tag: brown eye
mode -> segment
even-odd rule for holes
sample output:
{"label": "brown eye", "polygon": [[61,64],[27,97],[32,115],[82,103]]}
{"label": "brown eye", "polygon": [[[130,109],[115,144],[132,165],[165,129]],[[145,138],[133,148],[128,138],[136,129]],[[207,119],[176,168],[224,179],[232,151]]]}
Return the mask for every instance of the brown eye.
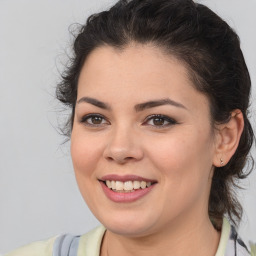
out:
{"label": "brown eye", "polygon": [[97,124],[97,125],[102,123],[103,118],[99,116],[95,116],[90,118],[91,119],[91,123],[93,124]]}
{"label": "brown eye", "polygon": [[79,121],[82,123],[88,126],[96,126],[94,127],[105,125],[110,123],[102,116],[98,114],[90,114],[85,116]]}
{"label": "brown eye", "polygon": [[154,125],[159,126],[161,126],[165,124],[165,120],[162,118],[157,117],[152,120]]}
{"label": "brown eye", "polygon": [[163,115],[152,115],[148,117],[147,116],[146,122],[145,120],[144,125],[147,125],[158,128],[164,128],[177,124],[177,122],[173,119],[167,116]]}

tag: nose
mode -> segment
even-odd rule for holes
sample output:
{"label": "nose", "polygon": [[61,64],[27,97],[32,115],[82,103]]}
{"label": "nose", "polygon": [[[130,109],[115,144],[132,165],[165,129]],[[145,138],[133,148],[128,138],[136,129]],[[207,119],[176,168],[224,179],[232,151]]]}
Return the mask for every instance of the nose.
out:
{"label": "nose", "polygon": [[104,157],[109,161],[113,161],[119,164],[124,164],[128,162],[141,160],[143,157],[143,152],[140,139],[139,140],[139,135],[132,129],[123,128],[119,128],[113,129],[110,136],[107,144],[104,151]]}

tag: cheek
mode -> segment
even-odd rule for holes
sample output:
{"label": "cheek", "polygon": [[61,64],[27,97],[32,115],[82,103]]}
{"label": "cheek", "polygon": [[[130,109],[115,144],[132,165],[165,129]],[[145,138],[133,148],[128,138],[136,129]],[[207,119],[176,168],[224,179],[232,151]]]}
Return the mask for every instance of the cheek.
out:
{"label": "cheek", "polygon": [[80,175],[82,176],[86,176],[91,175],[97,164],[98,160],[101,155],[101,146],[102,148],[100,141],[98,141],[92,136],[88,136],[83,132],[79,131],[78,129],[74,128],[72,132],[71,139],[71,153],[74,169],[76,176]]}
{"label": "cheek", "polygon": [[201,191],[209,188],[209,175],[211,170],[212,154],[212,145],[210,137],[204,133],[191,130],[190,132],[183,131],[180,133],[170,134],[169,138],[158,139],[157,143],[151,141],[152,145],[156,145],[158,146],[151,147],[150,158],[156,170],[160,170],[160,178],[164,183],[164,187],[167,193],[174,195],[177,195],[177,199],[186,197],[189,195],[201,193]]}
{"label": "cheek", "polygon": [[72,132],[71,139],[71,155],[75,174],[77,183],[82,196],[89,207],[94,211],[93,205],[96,205],[95,199],[92,194],[95,190],[95,186],[98,182],[95,171],[96,170],[100,160],[99,159],[102,154],[102,143],[100,143],[100,138],[97,138],[97,136],[90,136],[83,131],[85,130],[78,128],[74,127]]}
{"label": "cheek", "polygon": [[201,165],[202,162],[209,162],[209,158],[211,154],[210,143],[209,138],[205,135],[195,131],[188,132],[181,130],[178,134],[178,132],[161,137],[159,136],[154,138],[153,135],[150,140],[150,145],[148,142],[147,148],[150,155],[149,159],[153,159],[156,164],[161,166],[161,170],[163,168],[168,170],[169,168],[175,170],[183,167],[187,164],[192,167],[194,163],[195,164]]}

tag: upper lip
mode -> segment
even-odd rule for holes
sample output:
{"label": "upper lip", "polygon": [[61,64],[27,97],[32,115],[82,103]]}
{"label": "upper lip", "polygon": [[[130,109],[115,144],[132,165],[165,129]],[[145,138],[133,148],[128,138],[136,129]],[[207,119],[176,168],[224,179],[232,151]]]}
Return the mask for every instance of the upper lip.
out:
{"label": "upper lip", "polygon": [[100,178],[101,181],[105,181],[108,180],[113,181],[111,180],[116,181],[123,181],[121,182],[130,181],[144,181],[153,183],[154,182],[155,184],[156,180],[154,180],[150,179],[135,175],[122,175],[112,174],[108,174],[110,175],[106,175]]}

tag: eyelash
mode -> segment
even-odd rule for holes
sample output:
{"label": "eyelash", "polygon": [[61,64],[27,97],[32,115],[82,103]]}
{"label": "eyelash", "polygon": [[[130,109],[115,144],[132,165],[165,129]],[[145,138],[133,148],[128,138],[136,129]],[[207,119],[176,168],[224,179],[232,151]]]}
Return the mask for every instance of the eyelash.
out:
{"label": "eyelash", "polygon": [[102,122],[101,124],[96,124],[88,123],[88,120],[91,118],[99,118],[103,120],[105,120],[109,123],[103,115],[97,114],[89,114],[84,116],[83,116],[80,121],[80,123],[82,123],[86,125],[86,126],[97,127],[102,126]]}
{"label": "eyelash", "polygon": [[[147,124],[146,125],[149,125],[158,129],[164,128],[177,124],[177,121],[172,118],[169,117],[165,115],[157,114],[153,114],[155,115],[151,115],[147,117],[145,122],[143,122],[143,126],[144,125],[150,121],[150,120],[159,119],[163,120],[165,124],[161,125]],[[167,124],[165,123],[166,121],[167,123]]]}
{"label": "eyelash", "polygon": [[[177,121],[167,116],[159,114],[156,114],[148,116],[142,124],[144,125],[148,125],[158,129],[164,128],[177,124]],[[103,125],[107,125],[110,123],[103,115],[99,114],[90,114],[83,116],[80,121],[80,123],[82,123],[86,125],[86,126],[95,127],[100,127]],[[105,120],[105,123],[96,124],[90,123],[87,121],[91,118],[100,118],[101,120]],[[150,121],[155,119],[159,119],[163,121],[164,122],[163,125],[148,124],[149,120]]]}

